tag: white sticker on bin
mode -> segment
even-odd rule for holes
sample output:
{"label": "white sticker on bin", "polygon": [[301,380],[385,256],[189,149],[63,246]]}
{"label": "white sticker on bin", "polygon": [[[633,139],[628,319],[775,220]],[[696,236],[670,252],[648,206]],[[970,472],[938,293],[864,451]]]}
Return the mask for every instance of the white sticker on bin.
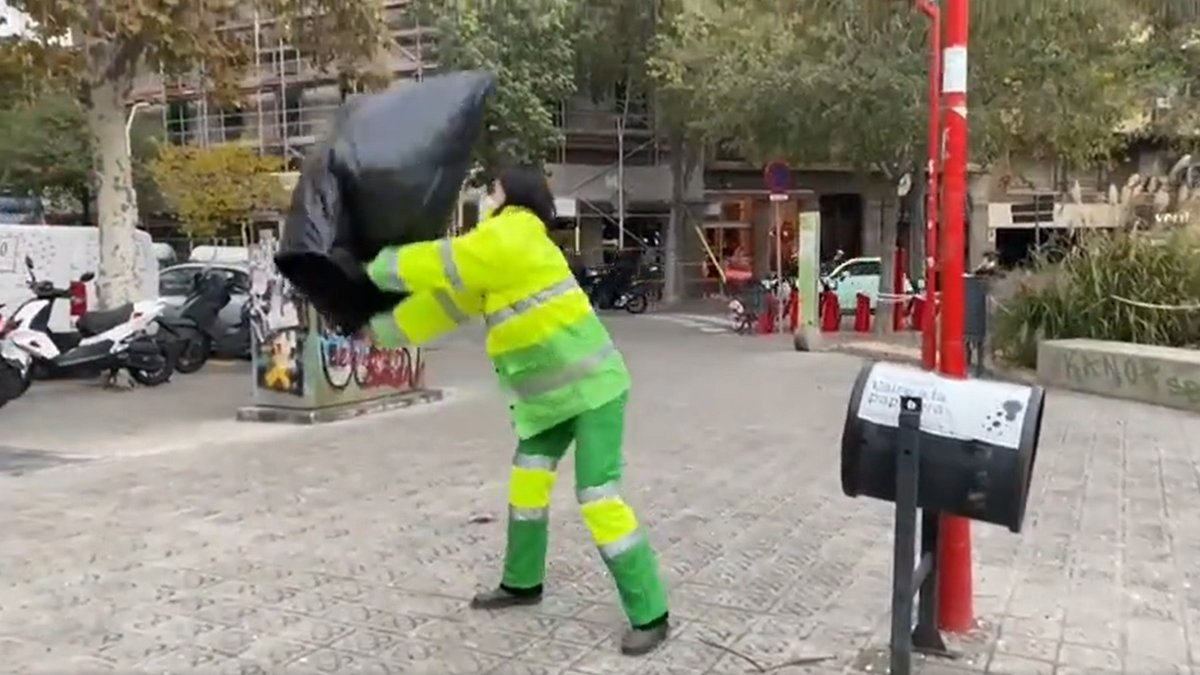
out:
{"label": "white sticker on bin", "polygon": [[873,367],[863,390],[856,413],[858,418],[882,426],[899,427],[900,396],[916,396],[922,399],[921,430],[930,434],[961,440],[977,440],[993,445],[1013,449],[1019,448],[1027,410],[1033,393],[1031,387],[996,381],[951,379],[920,369],[888,363],[878,363]]}

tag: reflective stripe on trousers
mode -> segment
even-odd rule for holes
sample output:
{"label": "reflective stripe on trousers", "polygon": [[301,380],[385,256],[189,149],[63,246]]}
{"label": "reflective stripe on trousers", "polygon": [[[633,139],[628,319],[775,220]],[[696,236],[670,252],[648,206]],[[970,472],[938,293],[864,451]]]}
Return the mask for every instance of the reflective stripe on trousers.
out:
{"label": "reflective stripe on trousers", "polygon": [[645,538],[633,511],[621,498],[618,483],[611,482],[599,486],[578,490],[577,497],[585,522],[590,530],[602,556],[610,561],[640,544]]}
{"label": "reflective stripe on trousers", "polygon": [[514,521],[547,521],[551,495],[556,478],[557,460],[550,457],[517,453],[514,457],[509,492],[509,518]]}

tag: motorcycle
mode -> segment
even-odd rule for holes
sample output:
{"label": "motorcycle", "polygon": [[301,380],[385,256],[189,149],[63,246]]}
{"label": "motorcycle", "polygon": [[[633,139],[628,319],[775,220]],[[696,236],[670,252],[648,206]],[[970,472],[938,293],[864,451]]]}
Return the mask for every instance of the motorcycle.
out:
{"label": "motorcycle", "polygon": [[[177,354],[175,368],[178,373],[190,374],[198,371],[206,364],[217,346],[221,352],[246,353],[250,348],[248,330],[241,330],[240,326],[230,330],[221,325],[218,319],[220,311],[228,305],[232,297],[232,279],[214,274],[198,273],[192,291],[176,313],[160,318],[160,342],[170,342],[167,346]],[[247,326],[249,320],[249,303],[243,307],[242,323]]]}
{"label": "motorcycle", "polygon": [[645,312],[649,304],[649,299],[644,285],[635,281],[630,288],[620,293],[612,305],[612,309],[624,309],[631,314],[641,314]]}
{"label": "motorcycle", "polygon": [[[14,364],[22,378],[21,393],[28,388],[35,367],[48,376],[86,376],[125,369],[135,381],[146,386],[157,386],[169,380],[174,370],[174,355],[157,342],[151,334],[164,305],[158,300],[126,304],[110,310],[86,312],[76,320],[77,334],[52,333],[48,325],[55,301],[71,297],[69,290],[54,287],[51,282],[37,280],[32,259],[26,256],[25,263],[29,277],[28,285],[35,296],[20,305],[6,325],[3,343],[0,347],[6,363]],[[79,277],[81,282],[91,281],[95,275],[89,272]]]}

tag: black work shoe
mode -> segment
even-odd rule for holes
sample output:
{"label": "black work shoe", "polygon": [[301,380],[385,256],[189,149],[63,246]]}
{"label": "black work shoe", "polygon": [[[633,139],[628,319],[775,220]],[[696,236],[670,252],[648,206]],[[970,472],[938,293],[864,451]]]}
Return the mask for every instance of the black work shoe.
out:
{"label": "black work shoe", "polygon": [[512,590],[500,587],[492,590],[481,592],[473,597],[469,604],[470,609],[491,610],[497,610],[520,606],[529,606],[539,604],[542,599],[542,593],[540,588],[525,590]]}
{"label": "black work shoe", "polygon": [[662,644],[668,638],[670,626],[668,622],[664,620],[643,628],[631,628],[626,631],[621,640],[620,649],[622,654],[629,656],[638,656],[650,653]]}

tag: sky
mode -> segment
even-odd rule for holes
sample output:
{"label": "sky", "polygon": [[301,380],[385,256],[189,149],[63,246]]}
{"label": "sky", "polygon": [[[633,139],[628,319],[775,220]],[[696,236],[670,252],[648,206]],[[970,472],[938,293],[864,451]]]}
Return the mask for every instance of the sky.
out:
{"label": "sky", "polygon": [[0,37],[12,35],[23,31],[27,17],[8,6],[7,0],[0,0],[0,18],[4,19],[4,25],[0,25]]}

